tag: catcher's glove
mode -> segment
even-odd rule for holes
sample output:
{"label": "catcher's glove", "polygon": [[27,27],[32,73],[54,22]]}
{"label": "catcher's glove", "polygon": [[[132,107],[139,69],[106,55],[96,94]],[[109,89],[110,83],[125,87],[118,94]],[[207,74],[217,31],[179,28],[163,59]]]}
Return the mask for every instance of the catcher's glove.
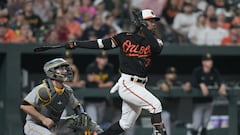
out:
{"label": "catcher's glove", "polygon": [[72,118],[70,123],[69,128],[72,128],[74,130],[81,131],[85,131],[90,129],[91,127],[91,119],[86,113],[82,113],[78,115],[72,115]]}

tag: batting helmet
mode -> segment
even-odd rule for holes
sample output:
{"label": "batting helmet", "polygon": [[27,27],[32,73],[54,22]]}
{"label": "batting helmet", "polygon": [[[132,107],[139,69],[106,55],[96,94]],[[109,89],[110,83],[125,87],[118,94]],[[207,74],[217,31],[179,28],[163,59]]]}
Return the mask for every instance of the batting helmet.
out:
{"label": "batting helmet", "polygon": [[142,16],[144,20],[153,19],[157,20],[157,21],[161,19],[156,15],[154,14],[153,10],[149,9],[145,9],[143,10],[142,11]]}
{"label": "batting helmet", "polygon": [[[62,58],[56,58],[50,61],[46,62],[43,68],[45,73],[49,78],[59,81],[72,81],[73,79],[73,72],[68,62],[66,61]],[[62,67],[67,67],[65,68],[66,72],[65,73],[61,73],[58,69]]]}

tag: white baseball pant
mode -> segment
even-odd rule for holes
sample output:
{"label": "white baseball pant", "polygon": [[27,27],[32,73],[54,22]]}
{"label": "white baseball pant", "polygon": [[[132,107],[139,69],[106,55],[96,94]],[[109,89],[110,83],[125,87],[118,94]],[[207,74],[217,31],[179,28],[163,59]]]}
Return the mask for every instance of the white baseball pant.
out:
{"label": "white baseball pant", "polygon": [[120,78],[118,81],[119,88],[118,92],[123,101],[122,104],[122,115],[120,120],[119,123],[122,129],[126,130],[132,127],[140,114],[142,109],[144,109],[150,111],[148,112],[153,114],[157,113],[162,112],[162,107],[161,103],[158,98],[157,98],[145,88],[145,84],[136,82],[134,82],[134,80],[139,79],[143,80],[148,78],[142,78],[134,76],[134,78],[132,82],[131,79],[133,76],[125,74],[122,73]]}

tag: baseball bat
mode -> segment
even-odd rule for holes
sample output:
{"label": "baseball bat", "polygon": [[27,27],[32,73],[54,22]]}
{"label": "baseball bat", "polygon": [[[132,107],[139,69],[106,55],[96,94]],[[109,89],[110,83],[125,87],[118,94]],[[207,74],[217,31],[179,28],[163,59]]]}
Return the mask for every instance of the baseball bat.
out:
{"label": "baseball bat", "polygon": [[34,49],[33,51],[36,52],[40,52],[47,51],[47,50],[61,48],[65,48],[65,45],[63,44],[58,44],[60,45],[48,46],[43,46],[35,48]]}

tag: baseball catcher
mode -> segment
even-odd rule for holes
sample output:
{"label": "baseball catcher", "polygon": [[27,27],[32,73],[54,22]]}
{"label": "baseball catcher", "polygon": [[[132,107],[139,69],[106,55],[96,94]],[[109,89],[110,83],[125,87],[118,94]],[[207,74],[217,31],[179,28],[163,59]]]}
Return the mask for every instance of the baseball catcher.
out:
{"label": "baseball catcher", "polygon": [[[91,119],[84,111],[79,101],[75,97],[72,89],[68,86],[63,83],[66,81],[71,81],[73,77],[73,73],[71,69],[69,64],[63,58],[57,58],[50,61],[46,62],[43,68],[46,75],[47,79],[43,80],[42,84],[39,85],[33,88],[31,92],[25,97],[21,106],[19,107],[27,113],[25,126],[24,127],[24,133],[27,135],[65,135],[69,134],[73,132],[79,132],[85,135],[84,131],[100,133],[104,131],[93,121]],[[75,114],[71,116],[62,117],[63,112],[67,106],[71,107],[74,110]]]}
{"label": "baseball catcher", "polygon": [[162,41],[156,37],[157,22],[160,18],[155,15],[153,11],[149,9],[146,9],[141,11],[137,10],[133,10],[134,23],[136,27],[135,32],[125,32],[115,35],[110,38],[93,40],[89,41],[70,41],[66,46],[67,49],[81,48],[98,49],[110,49],[119,48],[119,61],[121,76],[118,81],[118,82],[113,88],[111,92],[118,91],[119,94],[123,101],[122,106],[122,115],[120,120],[114,124],[108,129],[99,135],[117,135],[122,133],[132,127],[140,114],[142,109],[148,110],[151,115],[151,120],[153,127],[153,135],[166,135],[166,130],[163,123],[161,118],[162,106],[160,101],[151,93],[146,89],[145,85],[148,80],[148,71],[151,64],[152,56],[160,54],[163,47]]}

